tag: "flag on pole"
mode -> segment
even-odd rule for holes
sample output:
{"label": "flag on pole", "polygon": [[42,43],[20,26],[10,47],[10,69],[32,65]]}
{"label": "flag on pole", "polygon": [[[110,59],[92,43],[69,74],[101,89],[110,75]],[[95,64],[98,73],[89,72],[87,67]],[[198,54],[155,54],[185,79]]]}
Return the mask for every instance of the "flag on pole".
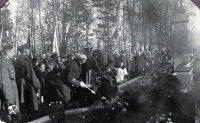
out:
{"label": "flag on pole", "polygon": [[57,30],[58,32],[57,28],[57,24],[55,27],[54,36],[53,42],[53,46],[52,50],[53,48],[53,53],[57,53],[59,57],[59,49],[58,44],[58,40],[57,35],[58,37],[58,33]]}
{"label": "flag on pole", "polygon": [[0,49],[2,49],[2,45],[3,35],[3,26],[2,28],[0,38]]}

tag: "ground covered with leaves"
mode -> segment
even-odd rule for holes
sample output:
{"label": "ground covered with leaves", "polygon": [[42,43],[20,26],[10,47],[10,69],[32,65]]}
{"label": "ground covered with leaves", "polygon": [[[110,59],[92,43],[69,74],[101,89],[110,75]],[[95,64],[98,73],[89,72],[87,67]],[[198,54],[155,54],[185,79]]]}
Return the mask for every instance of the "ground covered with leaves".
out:
{"label": "ground covered with leaves", "polygon": [[[190,123],[194,122],[195,110],[194,111],[195,106],[195,102],[193,94],[189,92],[185,93],[181,93],[181,84],[176,77],[168,74],[164,74],[150,81],[149,82],[149,77],[144,77],[145,79],[140,79],[135,84],[138,86],[133,86],[123,93],[119,93],[115,94],[112,98],[108,99],[104,98],[100,101],[98,105],[102,105],[102,108],[96,108],[95,106],[88,111],[82,113],[70,115],[64,117],[58,122],[82,123],[103,123],[107,122],[112,123]],[[145,80],[148,78],[147,82],[145,85]]]}

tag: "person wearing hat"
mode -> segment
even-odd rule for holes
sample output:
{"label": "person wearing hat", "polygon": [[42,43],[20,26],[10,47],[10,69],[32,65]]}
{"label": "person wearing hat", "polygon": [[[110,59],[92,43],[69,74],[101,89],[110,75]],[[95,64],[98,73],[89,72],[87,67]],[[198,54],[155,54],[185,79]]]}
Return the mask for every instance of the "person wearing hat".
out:
{"label": "person wearing hat", "polygon": [[21,107],[21,111],[23,111],[23,113],[37,111],[40,103],[39,99],[41,84],[37,78],[36,74],[34,70],[33,65],[29,56],[30,52],[30,48],[28,44],[25,44],[21,46],[17,49],[20,51],[20,55],[16,58],[15,64],[16,76],[16,80],[19,92],[20,102]]}
{"label": "person wearing hat", "polygon": [[2,104],[4,109],[6,110],[9,115],[15,115],[19,113],[19,104],[18,91],[15,79],[15,71],[13,63],[11,59],[13,56],[15,52],[14,53],[14,48],[10,45],[6,45],[5,47],[4,45],[2,52],[0,56],[0,88],[1,92],[0,95],[1,104]]}
{"label": "person wearing hat", "polygon": [[73,60],[70,61],[68,67],[63,70],[61,74],[61,76],[62,82],[66,84],[71,90],[71,94],[72,98],[71,101],[78,101],[78,97],[79,98],[81,97],[76,95],[79,93],[77,93],[80,87],[83,88],[87,88],[86,84],[82,81],[81,80],[80,76],[81,74],[81,70],[82,64],[84,64],[85,63],[87,59],[86,55],[78,53]]}

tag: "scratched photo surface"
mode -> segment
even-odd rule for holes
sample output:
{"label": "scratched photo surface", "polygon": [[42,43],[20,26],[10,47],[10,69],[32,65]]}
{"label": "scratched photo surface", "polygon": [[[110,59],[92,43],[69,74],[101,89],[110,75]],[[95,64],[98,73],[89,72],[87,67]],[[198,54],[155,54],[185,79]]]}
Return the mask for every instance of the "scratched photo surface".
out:
{"label": "scratched photo surface", "polygon": [[28,122],[37,123],[49,122],[64,123],[100,123],[104,122],[119,123],[200,123],[200,10],[200,0],[0,0],[0,122],[24,123]]}

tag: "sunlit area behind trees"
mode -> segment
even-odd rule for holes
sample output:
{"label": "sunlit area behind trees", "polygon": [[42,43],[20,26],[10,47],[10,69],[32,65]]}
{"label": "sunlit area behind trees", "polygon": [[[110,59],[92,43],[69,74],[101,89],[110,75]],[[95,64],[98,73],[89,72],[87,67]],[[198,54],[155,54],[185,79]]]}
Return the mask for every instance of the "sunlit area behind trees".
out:
{"label": "sunlit area behind trees", "polygon": [[19,0],[15,6],[15,14],[11,18],[11,9],[8,8],[12,1],[9,1],[0,11],[0,30],[3,31],[3,43],[10,43],[17,47],[18,46],[26,42],[30,42],[33,50],[40,54],[52,52],[52,44],[53,44],[55,29],[57,32],[57,36],[60,52],[66,54],[72,52],[81,52],[85,48],[93,46],[94,48],[98,48],[97,45],[99,42],[103,42],[106,48],[112,49],[113,52],[123,50],[129,55],[133,55],[139,52],[148,52],[153,50],[156,48],[165,48],[175,50],[177,45],[180,45],[180,41],[183,46],[188,42],[187,37],[184,33],[177,35],[174,31],[176,23],[184,23],[185,19],[180,21],[175,21],[176,13],[185,13],[182,0],[104,0]]}

